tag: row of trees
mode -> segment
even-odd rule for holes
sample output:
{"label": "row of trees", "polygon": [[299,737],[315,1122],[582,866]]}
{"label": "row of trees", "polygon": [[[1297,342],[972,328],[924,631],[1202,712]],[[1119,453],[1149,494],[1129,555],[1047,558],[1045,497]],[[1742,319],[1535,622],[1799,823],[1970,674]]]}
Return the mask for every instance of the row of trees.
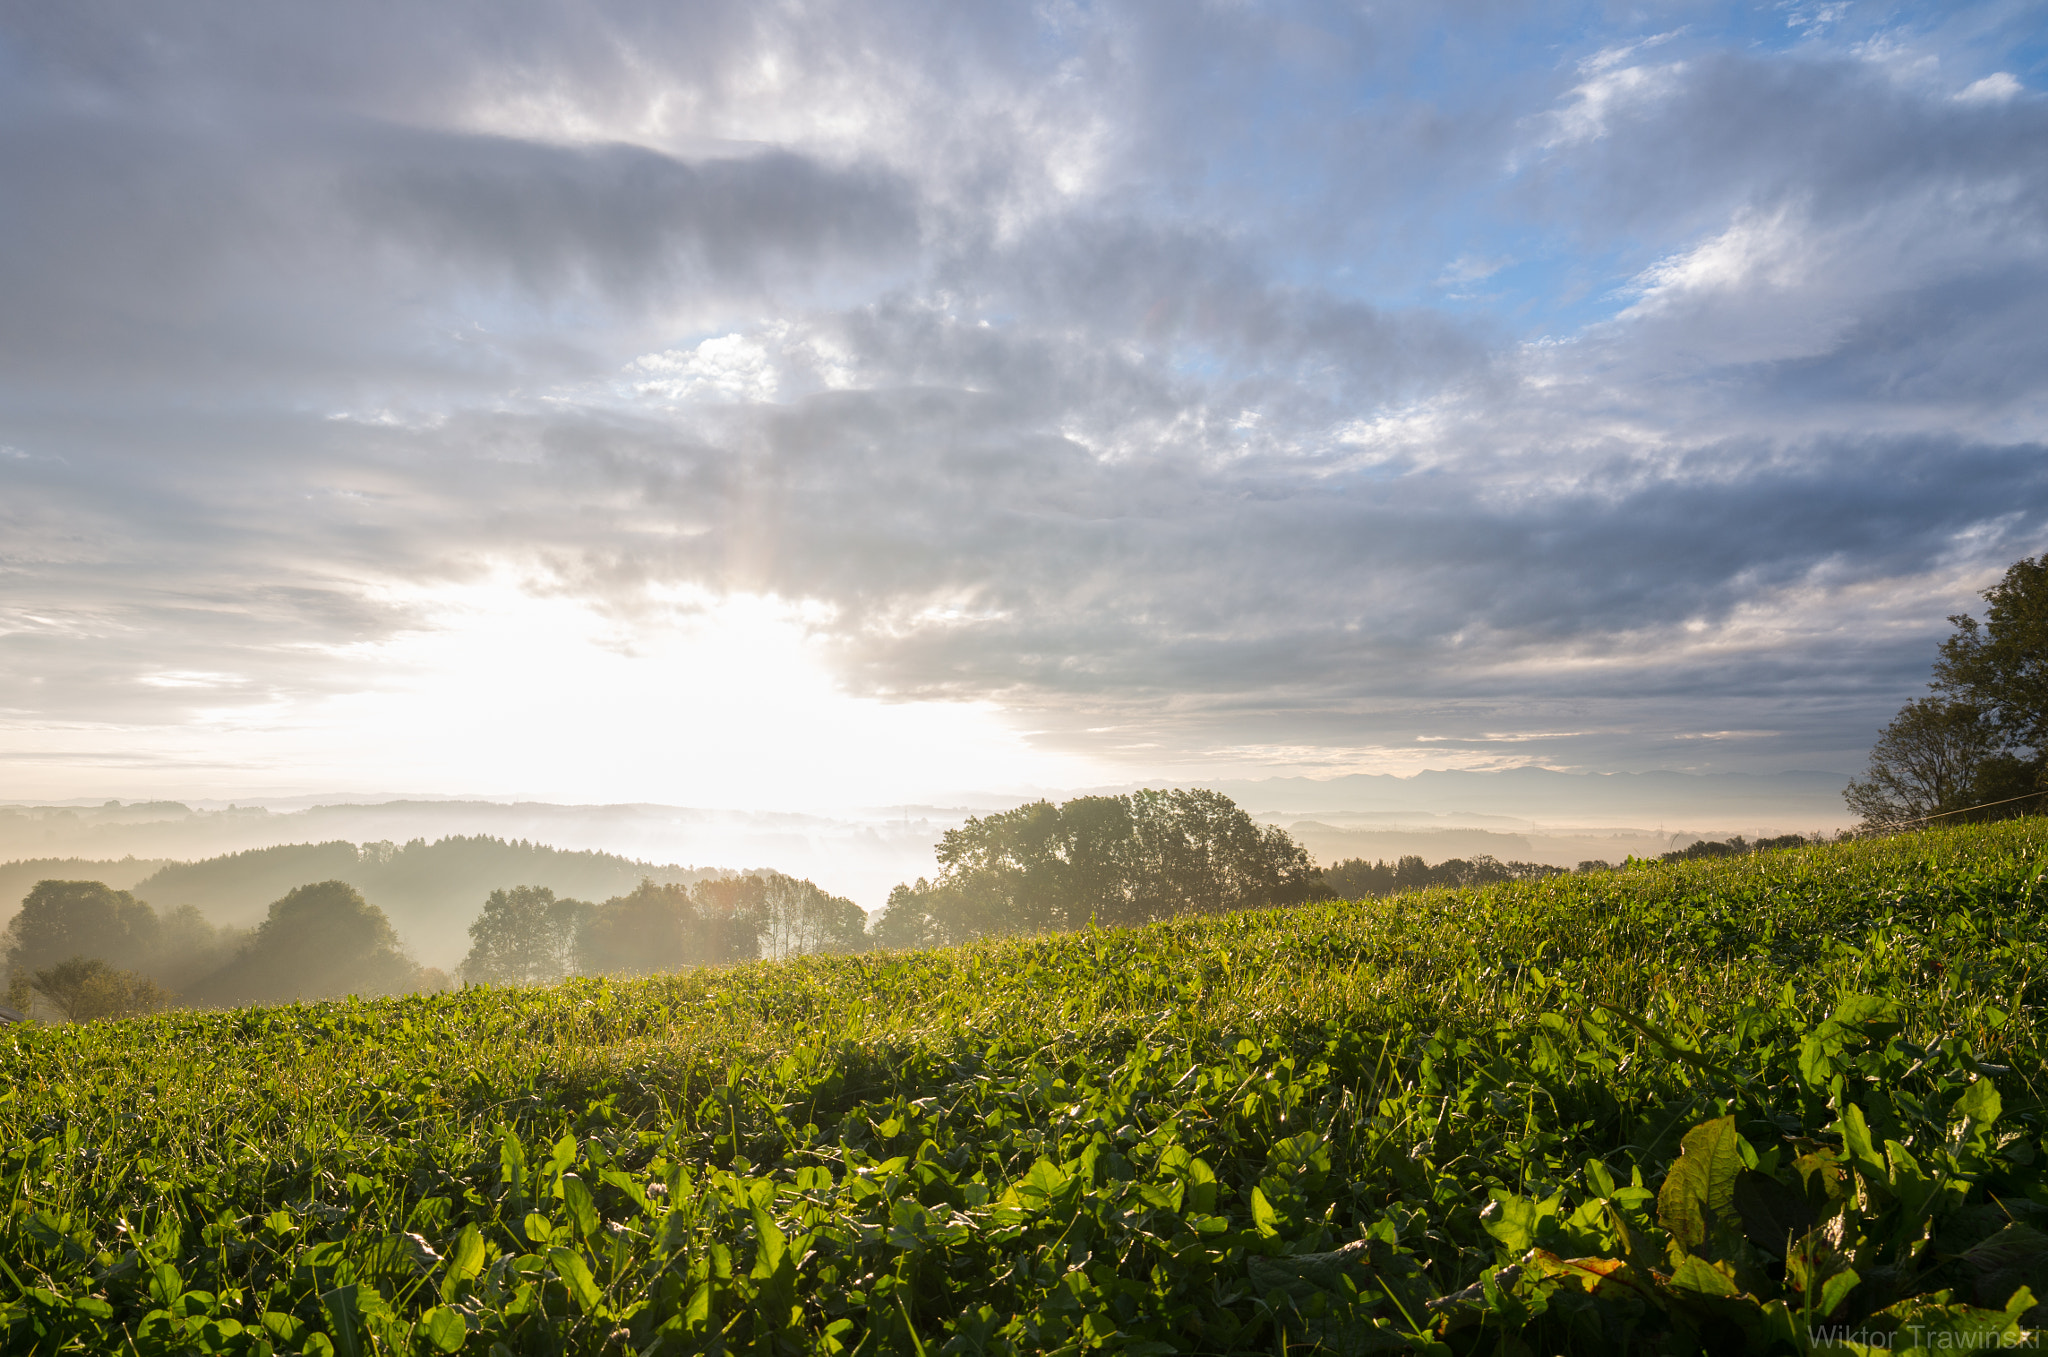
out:
{"label": "row of trees", "polygon": [[[178,1003],[219,1007],[354,995],[373,996],[444,987],[449,977],[408,957],[387,915],[347,882],[334,880],[296,886],[271,904],[262,923],[249,930],[215,929],[189,904],[160,916],[147,902],[99,882],[50,880],[37,883],[0,936],[5,945],[9,1005],[27,1013],[38,996],[61,1017],[76,1021],[140,1015]],[[643,880],[636,889],[597,904],[556,896],[551,888],[525,886],[492,892],[469,930],[472,946],[460,975],[474,982],[540,983],[572,974],[638,974],[802,952],[855,950],[866,944],[865,913],[852,902],[776,872],[676,883]]]}
{"label": "row of trees", "polygon": [[1510,881],[1538,879],[1567,872],[1566,868],[1518,861],[1502,862],[1487,854],[1468,859],[1451,859],[1433,866],[1417,855],[1406,855],[1393,862],[1348,859],[1322,871],[1323,893],[1332,898],[1349,899],[1384,896],[1404,891],[1436,887],[1474,887]]}
{"label": "row of trees", "polygon": [[[855,903],[774,871],[679,882],[644,879],[632,890],[595,904],[534,885],[493,890],[469,928],[470,949],[457,974],[472,983],[543,984],[574,974],[643,974],[792,954],[948,945],[986,936],[1148,923],[1166,918],[1440,886],[1468,887],[1551,875],[1565,869],[1482,856],[1431,865],[1413,855],[1388,863],[1355,859],[1321,872],[1285,830],[1260,824],[1220,793],[1195,789],[1038,802],[971,820],[941,837],[937,877],[897,886],[873,928]],[[406,956],[385,914],[343,880],[296,887],[274,902],[261,926],[242,934],[210,929],[190,906],[162,918],[136,897],[95,882],[40,882],[6,931],[9,972],[69,1016],[109,1016],[167,1002],[174,991],[190,1002],[221,1005],[400,991],[448,983]],[[1752,848],[1739,840],[1695,845],[1675,856],[1703,856]]]}
{"label": "row of trees", "polygon": [[1864,777],[1850,783],[1843,796],[1868,830],[1896,829],[1935,819],[1989,818],[2038,812],[2048,788],[2048,555],[2016,562],[1983,596],[1989,606],[1983,623],[1968,614],[1950,617],[1954,632],[1940,645],[1928,696],[1909,702],[1880,734]]}
{"label": "row of trees", "polygon": [[[1664,862],[1687,861],[1745,855],[1752,853],[1804,847],[1824,841],[1819,835],[1808,837],[1797,833],[1765,838],[1753,842],[1740,835],[1734,835],[1724,841],[1697,840],[1683,848],[1661,854],[1659,860]],[[1581,864],[1582,869],[1590,864]]]}
{"label": "row of trees", "polygon": [[329,881],[299,886],[272,903],[263,922],[249,930],[216,929],[188,904],[159,917],[147,902],[99,882],[49,881],[37,883],[0,937],[5,943],[10,1005],[27,1012],[37,994],[69,1020],[130,1016],[163,1008],[176,1000],[207,1006],[228,1006],[350,994],[381,995],[446,984],[445,975],[419,966],[406,955],[386,915],[345,882]]}
{"label": "row of trees", "polygon": [[526,886],[493,891],[468,931],[473,945],[458,971],[463,980],[479,983],[546,983],[571,974],[646,974],[757,958],[860,950],[866,943],[866,913],[850,900],[830,895],[809,881],[768,872],[703,880],[691,885],[643,881],[635,890],[599,904],[557,897],[551,888]]}

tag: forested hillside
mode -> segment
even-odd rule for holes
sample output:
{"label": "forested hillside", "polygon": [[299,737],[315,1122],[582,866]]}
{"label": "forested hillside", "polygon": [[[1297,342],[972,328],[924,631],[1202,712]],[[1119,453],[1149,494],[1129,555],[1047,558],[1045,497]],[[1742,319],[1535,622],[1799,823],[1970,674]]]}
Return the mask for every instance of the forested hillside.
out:
{"label": "forested hillside", "polygon": [[718,875],[716,870],[641,862],[609,853],[564,850],[530,842],[477,836],[360,845],[341,841],[280,846],[163,867],[134,886],[133,893],[162,910],[192,904],[217,924],[235,927],[258,923],[271,903],[305,882],[344,880],[384,910],[421,963],[452,970],[469,945],[465,931],[483,899],[493,890],[525,885],[549,888],[560,895],[597,901],[628,893],[644,879],[661,884],[689,884]]}

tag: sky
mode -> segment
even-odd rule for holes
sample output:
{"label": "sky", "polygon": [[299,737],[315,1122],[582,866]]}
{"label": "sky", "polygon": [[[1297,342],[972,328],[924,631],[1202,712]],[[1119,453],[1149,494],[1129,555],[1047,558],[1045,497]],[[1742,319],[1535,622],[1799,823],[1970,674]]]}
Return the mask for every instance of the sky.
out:
{"label": "sky", "polygon": [[1101,4],[780,3],[108,4],[0,4],[0,799],[380,791],[742,806],[896,803],[977,789],[1535,766],[1581,771],[1855,771],[1890,713],[1921,689],[1946,623],[2013,561],[2048,548],[2048,8],[2040,4]]}

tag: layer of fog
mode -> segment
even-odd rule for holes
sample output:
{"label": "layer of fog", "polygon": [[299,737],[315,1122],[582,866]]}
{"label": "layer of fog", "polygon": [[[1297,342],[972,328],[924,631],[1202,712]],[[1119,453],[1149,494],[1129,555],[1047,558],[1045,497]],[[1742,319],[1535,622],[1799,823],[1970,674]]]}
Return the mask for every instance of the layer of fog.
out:
{"label": "layer of fog", "polygon": [[[99,880],[118,889],[130,889],[166,865],[279,845],[342,842],[360,845],[483,835],[570,850],[617,854],[671,874],[680,871],[774,869],[878,910],[894,885],[932,873],[938,838],[969,816],[1017,804],[1038,793],[986,792],[949,796],[947,805],[846,808],[834,814],[799,814],[635,804],[589,805],[412,800],[354,804],[299,800],[252,806],[173,802],[0,806],[0,925],[13,915],[25,890],[42,878]],[[1320,863],[1419,855],[1433,862],[1485,853],[1499,858],[1571,866],[1582,860],[1652,856],[1700,837],[1827,831],[1846,825],[1840,774],[1696,775],[1674,773],[1586,775],[1524,770],[1211,783],[1261,819],[1288,827]],[[447,921],[394,916],[400,936],[429,945],[420,960],[447,966],[460,956],[460,930]],[[158,905],[196,904],[219,922],[252,923],[205,901],[163,900]]]}

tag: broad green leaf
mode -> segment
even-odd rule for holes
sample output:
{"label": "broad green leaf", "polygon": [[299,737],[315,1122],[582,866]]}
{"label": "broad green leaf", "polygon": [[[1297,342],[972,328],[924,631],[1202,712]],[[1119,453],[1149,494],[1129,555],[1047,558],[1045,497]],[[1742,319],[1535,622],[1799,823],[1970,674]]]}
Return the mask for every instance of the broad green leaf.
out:
{"label": "broad green leaf", "polygon": [[1740,1288],[1729,1271],[1722,1265],[1710,1263],[1694,1255],[1686,1255],[1671,1273],[1671,1284],[1678,1288],[1710,1296],[1734,1296],[1740,1294]]}
{"label": "broad green leaf", "polygon": [[692,1293],[682,1315],[683,1325],[688,1332],[701,1333],[709,1326],[712,1307],[712,1284],[708,1280],[701,1283]]}
{"label": "broad green leaf", "polygon": [[587,1263],[578,1251],[556,1245],[549,1249],[547,1257],[553,1270],[569,1289],[574,1300],[585,1314],[596,1315],[602,1311],[602,1297]]}
{"label": "broad green leaf", "polygon": [[1831,1148],[1822,1147],[1796,1158],[1791,1167],[1800,1174],[1803,1188],[1809,1201],[1831,1201],[1841,1197],[1849,1190],[1845,1181],[1848,1175],[1840,1159]]}
{"label": "broad green leaf", "polygon": [[352,1284],[336,1288],[319,1296],[320,1302],[330,1321],[330,1334],[339,1357],[362,1357],[363,1351],[358,1327],[360,1319],[357,1285]]}
{"label": "broad green leaf", "polygon": [[1673,1164],[1658,1195],[1658,1219],[1684,1249],[1693,1250],[1702,1246],[1711,1235],[1715,1219],[1731,1210],[1736,1177],[1744,1170],[1733,1115],[1699,1124],[1682,1139],[1680,1158]]}
{"label": "broad green leaf", "polygon": [[1964,1252],[1959,1260],[1975,1281],[1975,1298],[1983,1303],[2003,1304],[2016,1291],[2038,1287],[2048,1291],[2048,1236],[2031,1226],[2014,1222]]}
{"label": "broad green leaf", "polygon": [[1955,1110],[1981,1127],[1987,1127],[1995,1123],[2002,1113],[2002,1100],[1992,1078],[1981,1076],[1968,1086],[1957,1102]]}
{"label": "broad green leaf", "polygon": [[1535,1199],[1496,1190],[1496,1195],[1481,1214],[1481,1224],[1510,1254],[1519,1256],[1535,1244],[1543,1216]]}
{"label": "broad green leaf", "polygon": [[1867,1179],[1881,1187],[1888,1187],[1890,1175],[1888,1167],[1874,1142],[1861,1108],[1854,1104],[1849,1104],[1839,1124],[1845,1147],[1851,1160]]}
{"label": "broad green leaf", "polygon": [[453,1300],[463,1284],[472,1280],[480,1273],[487,1259],[487,1250],[480,1231],[473,1223],[465,1226],[446,1259],[440,1291],[444,1300]]}
{"label": "broad green leaf", "polygon": [[1036,1161],[1018,1184],[1020,1192],[1028,1199],[1035,1197],[1041,1202],[1049,1202],[1069,1185],[1070,1178],[1055,1162],[1042,1158]]}
{"label": "broad green leaf", "polygon": [[[606,1167],[600,1174],[601,1181],[622,1191],[638,1206],[643,1214],[651,1214],[654,1208],[640,1183],[614,1167]],[[828,1188],[832,1185],[829,1172],[821,1169],[798,1169],[796,1176],[798,1188]]]}
{"label": "broad green leaf", "polygon": [[499,1129],[501,1178],[508,1186],[514,1200],[518,1200],[524,1192],[526,1177],[527,1161],[523,1146],[511,1126],[501,1125]]}
{"label": "broad green leaf", "polygon": [[421,1317],[418,1328],[436,1348],[445,1353],[458,1353],[466,1339],[467,1329],[460,1313],[445,1307],[433,1307]]}
{"label": "broad green leaf", "polygon": [[1208,1213],[1215,1209],[1220,1185],[1212,1168],[1202,1158],[1194,1157],[1188,1163],[1185,1170],[1186,1194],[1186,1209],[1196,1212]]}
{"label": "broad green leaf", "polygon": [[1810,1088],[1816,1091],[1825,1090],[1839,1068],[1834,1054],[1839,1050],[1839,1043],[1817,1031],[1802,1037],[1798,1058],[1798,1068],[1800,1076]]}
{"label": "broad green leaf", "polygon": [[403,1276],[428,1272],[442,1260],[422,1236],[406,1233],[388,1235],[379,1240],[361,1255],[362,1277]]}
{"label": "broad green leaf", "polygon": [[1250,1204],[1254,1224],[1261,1237],[1275,1238],[1280,1234],[1281,1219],[1259,1187],[1253,1186],[1250,1195]]}
{"label": "broad green leaf", "polygon": [[[763,1208],[757,1204],[752,1207],[758,1242],[758,1249],[751,1275],[756,1279],[765,1279],[773,1276],[779,1270],[788,1251],[788,1238]],[[897,1206],[917,1208],[917,1202],[905,1202]]]}
{"label": "broad green leaf", "polygon": [[1822,1286],[1819,1298],[1818,1313],[1823,1317],[1830,1316],[1862,1280],[1853,1268],[1847,1268],[1828,1277]]}
{"label": "broad green leaf", "polygon": [[1602,1198],[1611,1198],[1615,1196],[1617,1186],[1607,1166],[1598,1158],[1589,1158],[1584,1165],[1587,1183],[1596,1195]]}
{"label": "broad green leaf", "polygon": [[561,1180],[564,1205],[579,1240],[589,1241],[599,1230],[600,1219],[593,1197],[588,1188],[576,1174],[565,1174]]}
{"label": "broad green leaf", "polygon": [[304,1321],[290,1314],[266,1310],[260,1318],[264,1329],[276,1338],[278,1342],[290,1346],[296,1346],[302,1341],[308,1327]]}
{"label": "broad green leaf", "polygon": [[1939,1204],[1931,1202],[1939,1188],[1939,1182],[1928,1175],[1911,1152],[1897,1141],[1888,1140],[1883,1143],[1890,1172],[1887,1186],[1899,1204],[1897,1229],[1900,1233],[1897,1243],[1903,1245],[1919,1238],[1923,1232],[1929,1214]]}
{"label": "broad green leaf", "polygon": [[1889,1352],[1904,1357],[1944,1357],[1952,1353],[2009,1351],[2021,1347],[2027,1336],[2018,1318],[2035,1304],[2030,1290],[2022,1286],[2001,1310],[1948,1302],[1946,1291],[1907,1300],[1891,1306],[1872,1319],[1874,1325],[1890,1321],[1895,1328]]}
{"label": "broad green leaf", "polygon": [[1829,1019],[1845,1026],[1880,1027],[1901,1023],[1901,1010],[1894,1000],[1879,996],[1858,993],[1843,996]]}
{"label": "broad green leaf", "polygon": [[150,1271],[149,1294],[156,1304],[167,1309],[173,1306],[183,1292],[183,1283],[179,1271],[168,1262],[153,1267]]}

